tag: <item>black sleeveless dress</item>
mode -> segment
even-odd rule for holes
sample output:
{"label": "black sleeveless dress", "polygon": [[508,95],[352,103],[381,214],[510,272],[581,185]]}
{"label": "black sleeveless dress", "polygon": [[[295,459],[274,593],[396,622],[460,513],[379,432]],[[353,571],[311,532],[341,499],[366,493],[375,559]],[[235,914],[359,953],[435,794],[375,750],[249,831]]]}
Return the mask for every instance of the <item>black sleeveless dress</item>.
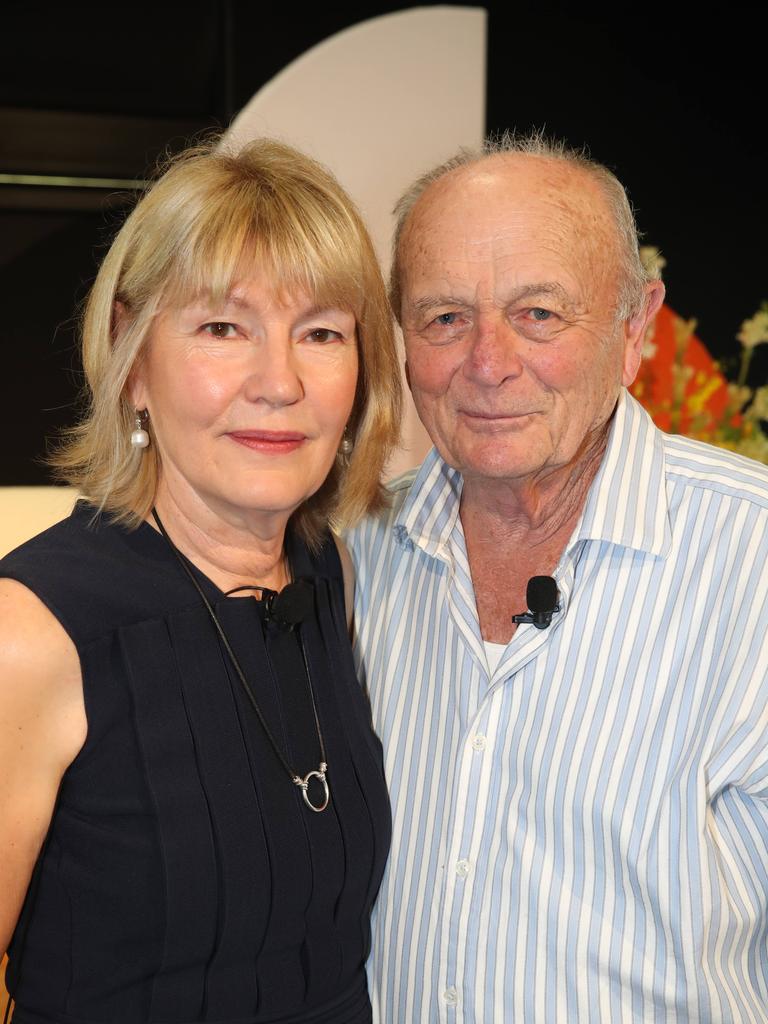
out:
{"label": "black sleeveless dress", "polygon": [[[86,744],[64,776],[47,845],[9,951],[8,984],[16,999],[15,1024],[118,1022],[184,1022],[360,1024],[372,1018],[363,967],[369,950],[369,914],[380,883],[390,840],[390,818],[379,744],[370,727],[368,705],[355,676],[345,622],[340,563],[330,535],[317,557],[295,538],[287,543],[293,574],[313,580],[315,612],[300,625],[327,755],[331,802],[323,814],[310,811],[268,742],[197,593],[162,536],[146,524],[130,532],[81,503],[69,518],[0,560],[0,575],[18,580],[37,594],[67,630],[80,655],[88,728]],[[298,635],[265,620],[264,604],[252,597],[226,597],[200,573],[197,578],[215,609],[285,759],[303,776],[322,760]]]}

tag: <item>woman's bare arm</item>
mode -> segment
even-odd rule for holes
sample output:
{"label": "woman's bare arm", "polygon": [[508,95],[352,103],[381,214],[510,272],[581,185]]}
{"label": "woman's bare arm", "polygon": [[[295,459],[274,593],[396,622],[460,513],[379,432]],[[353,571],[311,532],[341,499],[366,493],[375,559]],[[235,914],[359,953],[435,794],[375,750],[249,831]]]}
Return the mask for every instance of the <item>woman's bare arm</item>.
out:
{"label": "woman's bare arm", "polygon": [[29,589],[12,580],[0,579],[0,954],[7,948],[51,817],[61,777],[82,746],[87,730],[79,659],[75,647],[58,621]]}

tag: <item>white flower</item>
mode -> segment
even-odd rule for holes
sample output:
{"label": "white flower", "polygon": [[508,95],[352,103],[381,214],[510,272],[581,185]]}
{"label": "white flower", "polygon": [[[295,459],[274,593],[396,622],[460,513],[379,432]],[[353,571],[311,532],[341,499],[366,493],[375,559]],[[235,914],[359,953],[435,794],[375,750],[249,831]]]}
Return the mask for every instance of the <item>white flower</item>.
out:
{"label": "white flower", "polygon": [[654,246],[641,246],[639,251],[642,264],[651,278],[660,280],[662,276],[661,272],[666,265],[667,261],[661,254],[660,250]]}
{"label": "white flower", "polygon": [[642,358],[645,360],[650,360],[654,358],[658,350],[657,344],[649,340],[643,342],[642,353]]}
{"label": "white flower", "polygon": [[763,386],[755,391],[754,399],[748,411],[751,418],[759,420],[768,420],[768,386]]}
{"label": "white flower", "polygon": [[753,349],[760,344],[768,342],[768,311],[764,310],[760,310],[750,319],[744,321],[741,326],[741,329],[737,336],[743,347],[747,349]]}
{"label": "white flower", "polygon": [[768,463],[768,440],[761,432],[751,437],[742,439],[736,444],[734,450],[747,457],[764,463]]}

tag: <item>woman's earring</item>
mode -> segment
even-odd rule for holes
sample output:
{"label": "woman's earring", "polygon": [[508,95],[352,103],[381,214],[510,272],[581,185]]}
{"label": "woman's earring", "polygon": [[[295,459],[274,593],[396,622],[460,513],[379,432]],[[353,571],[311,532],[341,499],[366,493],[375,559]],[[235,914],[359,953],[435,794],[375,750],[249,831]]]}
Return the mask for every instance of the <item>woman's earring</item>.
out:
{"label": "woman's earring", "polygon": [[150,440],[149,434],[145,428],[148,421],[148,413],[146,409],[140,411],[136,409],[135,422],[135,428],[131,434],[130,441],[131,445],[136,448],[141,449],[148,447]]}
{"label": "woman's earring", "polygon": [[354,448],[354,443],[348,436],[345,429],[339,448],[340,455],[346,460],[350,457]]}

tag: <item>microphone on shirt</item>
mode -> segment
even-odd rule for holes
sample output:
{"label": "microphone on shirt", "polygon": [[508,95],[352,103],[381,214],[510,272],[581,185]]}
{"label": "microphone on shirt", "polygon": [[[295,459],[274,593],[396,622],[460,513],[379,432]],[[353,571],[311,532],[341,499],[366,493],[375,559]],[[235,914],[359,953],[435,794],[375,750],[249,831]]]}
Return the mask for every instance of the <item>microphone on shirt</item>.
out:
{"label": "microphone on shirt", "polygon": [[312,613],[314,605],[314,588],[311,580],[300,578],[288,584],[279,592],[258,584],[244,585],[225,592],[227,597],[239,592],[256,590],[261,592],[261,596],[265,609],[265,621],[273,624],[283,630],[292,630]]}
{"label": "microphone on shirt", "polygon": [[274,622],[280,629],[291,630],[311,614],[314,604],[314,587],[310,581],[300,578],[290,583],[278,593],[271,591],[266,595],[266,620]]}
{"label": "microphone on shirt", "polygon": [[531,623],[538,629],[546,629],[551,623],[553,614],[559,610],[559,595],[556,582],[552,576],[535,576],[530,578],[527,585],[526,596],[529,612],[513,615],[512,620],[515,624]]}

